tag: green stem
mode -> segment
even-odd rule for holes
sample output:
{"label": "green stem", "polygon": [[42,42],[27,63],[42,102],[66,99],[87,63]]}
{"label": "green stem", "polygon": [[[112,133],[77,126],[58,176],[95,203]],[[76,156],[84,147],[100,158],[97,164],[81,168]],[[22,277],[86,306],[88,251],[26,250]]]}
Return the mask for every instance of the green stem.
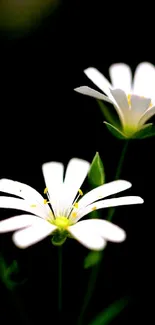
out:
{"label": "green stem", "polygon": [[[115,178],[114,178],[115,180],[119,179],[122,169],[122,168],[124,161],[125,157],[128,147],[129,141],[126,141],[124,146],[122,150],[122,151],[118,164],[116,171]],[[110,208],[107,216],[107,220],[110,221],[111,221],[113,216],[115,212],[115,207],[111,208]]]}
{"label": "green stem", "polygon": [[84,300],[80,314],[79,318],[78,319],[77,325],[82,325],[83,323],[83,317],[89,303],[91,299],[93,291],[95,287],[96,282],[98,273],[99,272],[100,262],[92,268],[86,292],[84,299]]}
{"label": "green stem", "polygon": [[[78,321],[77,325],[82,325],[83,321],[83,317],[89,303],[91,299],[95,286],[97,279],[98,274],[100,266],[104,253],[104,251],[101,251],[101,258],[99,263],[93,267],[91,272],[88,284],[87,290],[85,296],[84,301],[80,315]],[[122,150],[122,151],[118,164],[116,171],[115,178],[116,181],[120,176],[121,172],[125,156],[125,155],[127,151],[129,141],[126,141],[126,142]],[[111,220],[114,214],[115,210],[115,208],[111,208],[108,215],[107,220]]]}
{"label": "green stem", "polygon": [[62,308],[62,246],[59,246],[58,249],[58,309],[59,313],[61,312]]}
{"label": "green stem", "polygon": [[121,172],[124,161],[125,156],[128,148],[129,142],[130,141],[126,141],[124,147],[123,147],[121,155],[119,161],[116,171],[115,178],[116,181],[120,176]]}

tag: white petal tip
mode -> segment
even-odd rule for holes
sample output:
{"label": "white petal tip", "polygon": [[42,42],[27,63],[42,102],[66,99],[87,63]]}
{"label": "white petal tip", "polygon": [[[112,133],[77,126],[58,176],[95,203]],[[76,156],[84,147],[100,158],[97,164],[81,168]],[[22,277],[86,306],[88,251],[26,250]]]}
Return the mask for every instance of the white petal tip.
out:
{"label": "white petal tip", "polygon": [[84,68],[84,73],[87,75],[88,72],[96,71],[97,69],[93,67],[89,67],[85,69]]}
{"label": "white petal tip", "polygon": [[89,92],[91,96],[91,89],[87,86],[79,86],[81,87],[74,88],[74,92],[75,91],[82,94],[87,95],[89,95]]}
{"label": "white petal tip", "polygon": [[117,181],[119,185],[122,186],[123,186],[124,189],[128,189],[128,188],[132,187],[132,186],[131,182],[124,180],[118,179],[120,180],[113,181],[117,183]]}
{"label": "white petal tip", "polygon": [[123,229],[122,231],[121,229],[120,234],[118,237],[117,243],[118,241],[118,243],[121,242],[125,241],[127,236],[125,231]]}
{"label": "white petal tip", "polygon": [[79,87],[72,89],[77,92],[81,92],[79,91],[81,88],[82,87]]}
{"label": "white petal tip", "polygon": [[131,203],[129,204],[143,204],[144,202],[144,201],[141,197],[137,196],[132,196],[130,197],[129,198]]}
{"label": "white petal tip", "polygon": [[131,182],[124,180],[121,181],[125,183],[123,184],[126,184],[126,186],[131,187],[132,187],[132,186]]}
{"label": "white petal tip", "polygon": [[23,244],[22,246],[21,241],[22,240],[18,240],[18,234],[16,231],[12,236],[12,240],[15,245],[16,246],[21,249],[25,249],[31,245],[27,245],[29,244],[25,245]]}
{"label": "white petal tip", "polygon": [[144,201],[141,197],[137,197],[137,203],[142,204],[144,203]]}

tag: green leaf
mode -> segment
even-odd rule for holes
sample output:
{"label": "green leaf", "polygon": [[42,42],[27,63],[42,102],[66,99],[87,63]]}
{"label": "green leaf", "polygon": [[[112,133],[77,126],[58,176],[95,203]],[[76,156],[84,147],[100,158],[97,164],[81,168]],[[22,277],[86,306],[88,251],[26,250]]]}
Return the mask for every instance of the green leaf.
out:
{"label": "green leaf", "polygon": [[104,167],[101,159],[98,152],[97,152],[94,157],[92,162],[90,168],[88,175],[88,180],[92,187],[97,187],[105,183],[105,178]]}
{"label": "green leaf", "polygon": [[102,252],[98,251],[93,251],[89,252],[84,261],[84,268],[86,269],[92,267],[100,262],[102,257]]}
{"label": "green leaf", "polygon": [[140,130],[135,133],[133,138],[136,139],[142,139],[151,137],[155,136],[155,126],[151,123],[149,123],[147,124],[142,127],[141,128]]}
{"label": "green leaf", "polygon": [[11,277],[13,274],[18,272],[18,265],[16,260],[14,260],[10,266],[7,266],[7,265],[2,255],[0,255],[0,276],[1,280],[9,290],[13,290],[14,288],[17,284],[17,283],[12,280]]}
{"label": "green leaf", "polygon": [[89,325],[106,325],[110,323],[123,309],[127,306],[128,302],[129,299],[125,298],[118,300],[105,309],[104,311],[99,314],[98,315]]}
{"label": "green leaf", "polygon": [[120,140],[124,139],[122,140],[126,140],[128,139],[125,134],[116,127],[109,123],[105,121],[104,122],[106,125],[109,131],[117,138],[122,139]]}

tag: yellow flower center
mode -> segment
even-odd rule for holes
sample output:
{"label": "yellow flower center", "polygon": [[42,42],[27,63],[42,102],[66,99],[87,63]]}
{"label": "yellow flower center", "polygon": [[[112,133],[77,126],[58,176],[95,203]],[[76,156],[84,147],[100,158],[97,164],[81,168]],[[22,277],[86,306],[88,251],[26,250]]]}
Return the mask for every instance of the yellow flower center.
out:
{"label": "yellow flower center", "polygon": [[58,230],[66,230],[68,226],[69,226],[73,223],[71,223],[70,219],[67,219],[69,218],[62,216],[58,216],[60,217],[57,217],[53,220],[49,220],[50,222],[51,223],[55,225],[60,229]]}
{"label": "yellow flower center", "polygon": [[[83,196],[83,193],[81,189],[78,190],[78,193],[73,203],[69,208],[69,210],[66,215],[61,215],[61,213],[60,211],[60,215],[57,216],[52,208],[52,202],[49,195],[48,189],[47,186],[44,190],[44,194],[46,194],[48,199],[43,199],[43,205],[49,204],[51,205],[50,210],[46,219],[49,222],[57,226],[58,229],[62,232],[62,231],[66,231],[67,227],[73,224],[73,223],[70,219],[71,217],[76,218],[77,214],[77,209],[78,211],[79,205],[78,200],[80,196]],[[30,207],[32,208],[36,208],[38,204],[31,204]]]}
{"label": "yellow flower center", "polygon": [[57,217],[53,220],[49,219],[48,221],[54,225],[57,226],[57,229],[54,231],[52,239],[52,243],[57,246],[60,246],[67,240],[65,239],[69,236],[68,227],[69,226],[73,224],[70,220],[69,218],[62,216],[58,216],[60,217]]}

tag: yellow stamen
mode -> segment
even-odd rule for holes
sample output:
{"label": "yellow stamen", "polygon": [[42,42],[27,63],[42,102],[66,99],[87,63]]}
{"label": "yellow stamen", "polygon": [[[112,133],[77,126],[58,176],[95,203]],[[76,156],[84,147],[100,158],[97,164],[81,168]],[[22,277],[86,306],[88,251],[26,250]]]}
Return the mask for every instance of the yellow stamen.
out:
{"label": "yellow stamen", "polygon": [[78,191],[81,196],[83,196],[83,193],[81,189],[78,190]]}
{"label": "yellow stamen", "polygon": [[127,98],[129,106],[131,106],[131,94],[128,94]]}
{"label": "yellow stamen", "polygon": [[72,205],[76,208],[78,208],[79,204],[76,202]]}
{"label": "yellow stamen", "polygon": [[48,214],[49,214],[50,217],[53,217],[53,214],[51,210],[50,210]]}
{"label": "yellow stamen", "polygon": [[[149,107],[150,108],[154,105],[152,104],[154,103],[150,102]],[[145,98],[145,96],[140,96],[141,98]]]}
{"label": "yellow stamen", "polygon": [[93,208],[92,206],[92,211],[95,211],[97,209],[95,205]]}
{"label": "yellow stamen", "polygon": [[45,200],[44,198],[44,204],[47,204],[48,203],[46,198]]}
{"label": "yellow stamen", "polygon": [[150,109],[153,105],[153,103],[151,101],[149,107]]}
{"label": "yellow stamen", "polygon": [[74,212],[70,215],[74,218],[78,215],[76,214],[78,213]]}
{"label": "yellow stamen", "polygon": [[48,190],[47,186],[44,190],[44,194],[47,194]]}
{"label": "yellow stamen", "polygon": [[36,206],[36,204],[32,204],[31,206],[30,204],[30,207],[35,208]]}

